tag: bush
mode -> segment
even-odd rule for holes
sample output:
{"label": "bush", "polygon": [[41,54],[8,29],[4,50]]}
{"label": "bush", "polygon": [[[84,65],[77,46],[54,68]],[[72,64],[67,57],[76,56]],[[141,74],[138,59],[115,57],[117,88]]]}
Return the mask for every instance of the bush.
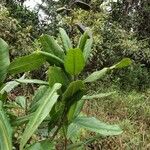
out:
{"label": "bush", "polygon": [[[134,90],[141,91],[145,91],[145,90],[150,88],[150,72],[149,68],[148,68],[143,65],[134,63],[133,65],[128,68],[115,72],[112,76],[112,79],[116,85],[117,84],[122,90],[130,91]],[[116,75],[117,73],[117,79],[116,76],[115,77],[114,74]],[[114,77],[116,78],[113,78]]]}
{"label": "bush", "polygon": [[[23,132],[15,141],[16,149],[20,144],[19,149],[23,150],[25,146],[29,150],[35,147],[46,147],[43,149],[48,149],[51,147],[55,150],[53,141],[58,132],[64,138],[64,149],[72,149],[72,147],[79,147],[79,142],[72,145],[67,145],[70,141],[74,142],[72,139],[75,133],[79,131],[83,128],[96,133],[101,134],[95,136],[94,139],[98,138],[102,135],[106,136],[117,135],[121,134],[122,132],[118,125],[109,125],[100,121],[93,117],[89,117],[81,115],[81,112],[86,100],[91,100],[95,98],[107,97],[113,93],[102,93],[94,95],[85,95],[88,84],[93,82],[104,76],[112,70],[123,68],[131,64],[131,60],[128,58],[123,59],[118,63],[110,67],[106,67],[99,71],[94,72],[83,80],[80,79],[78,75],[81,73],[90,55],[92,42],[92,36],[88,37],[90,31],[86,31],[79,40],[77,48],[73,48],[70,40],[65,31],[61,27],[60,32],[63,46],[58,45],[53,37],[48,35],[42,35],[38,41],[41,43],[42,49],[36,51],[29,55],[17,58],[10,62],[9,57],[9,52],[7,43],[4,40],[0,39],[0,53],[4,54],[0,56],[0,137],[2,142],[0,142],[0,149],[11,150],[13,145],[12,140],[13,134],[12,129],[18,128],[16,131]],[[47,62],[50,65],[48,70],[46,71],[47,75],[47,79],[46,81],[35,79],[24,79],[24,76],[19,79],[5,83],[6,75],[12,75],[26,72],[38,69],[43,64]],[[9,101],[9,94],[13,88],[21,84],[38,84],[39,87],[32,98],[31,102],[29,104],[26,95],[24,95],[17,97],[13,101]],[[45,140],[39,141],[37,139],[33,145],[27,144],[35,132],[41,129],[45,130],[47,135]],[[18,111],[14,110],[21,110],[21,117],[18,117]],[[84,145],[84,141],[82,145],[80,142],[80,146]],[[21,129],[25,127],[24,131]],[[9,115],[10,119],[7,119]],[[6,113],[9,114],[7,117]]]}

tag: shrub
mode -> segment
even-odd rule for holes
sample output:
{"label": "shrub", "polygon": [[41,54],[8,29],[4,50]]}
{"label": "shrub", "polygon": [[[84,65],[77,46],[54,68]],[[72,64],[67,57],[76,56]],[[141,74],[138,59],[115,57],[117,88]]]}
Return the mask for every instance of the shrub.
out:
{"label": "shrub", "polygon": [[[1,140],[0,145],[0,149],[11,150],[12,148],[12,129],[21,127],[25,127],[25,129],[20,137],[19,142],[15,142],[14,146],[19,144],[20,150],[26,149],[31,150],[35,148],[53,149],[54,142],[53,141],[58,132],[63,131],[64,143],[64,147],[70,149],[79,145],[77,142],[72,145],[67,145],[69,139],[78,131],[82,128],[98,133],[94,139],[96,139],[102,136],[108,136],[121,134],[123,132],[118,125],[109,125],[100,121],[93,117],[88,117],[84,115],[81,115],[82,108],[86,100],[91,100],[94,98],[105,97],[110,95],[113,93],[102,93],[94,95],[85,95],[86,91],[86,86],[90,83],[96,81],[112,70],[122,68],[128,66],[131,62],[129,58],[125,58],[118,63],[110,67],[106,67],[99,71],[94,72],[83,80],[79,79],[79,75],[84,68],[91,51],[92,41],[92,37],[86,35],[91,31],[86,31],[81,37],[77,47],[73,49],[70,39],[64,30],[60,28],[61,39],[62,37],[63,48],[59,46],[53,37],[48,35],[42,35],[39,40],[43,49],[33,52],[32,54],[17,58],[10,63],[9,59],[8,46],[1,38],[0,41],[0,53],[4,54],[0,56],[0,86],[1,84],[0,93],[0,136]],[[17,97],[15,102],[8,101],[7,94],[15,87],[22,83],[27,84],[33,83],[40,85],[39,86],[32,99],[31,103],[27,104],[27,97],[23,96]],[[34,70],[40,67],[40,66],[46,62],[47,62],[51,65],[47,71],[47,79],[46,81],[35,79],[24,79],[24,76],[19,79],[5,83],[6,75],[11,75]],[[41,141],[37,141],[31,145],[27,143],[38,128],[41,128],[48,131],[47,138]],[[25,114],[20,117],[19,118],[14,110],[14,108],[21,110],[21,114]],[[53,136],[48,136],[50,132]],[[6,114],[9,114],[10,120]],[[48,142],[48,138],[52,139]],[[81,145],[85,143],[84,142],[79,144]]]}
{"label": "shrub", "polygon": [[[141,91],[145,91],[145,90],[150,88],[150,70],[146,67],[144,65],[132,63],[134,64],[128,68],[123,69],[118,72],[113,73],[111,79],[112,80],[119,86],[117,87],[119,87],[123,90],[130,91],[134,90]],[[117,73],[117,77],[114,76],[114,74],[116,75]]]}

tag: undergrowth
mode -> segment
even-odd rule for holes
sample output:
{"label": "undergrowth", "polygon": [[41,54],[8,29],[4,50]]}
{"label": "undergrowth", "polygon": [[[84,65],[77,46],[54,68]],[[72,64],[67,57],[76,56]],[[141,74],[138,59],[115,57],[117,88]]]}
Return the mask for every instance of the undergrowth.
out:
{"label": "undergrowth", "polygon": [[[96,94],[95,91],[99,92],[108,91],[106,92],[117,91],[114,94],[106,98],[99,99],[90,101],[87,102],[84,108],[84,112],[89,116],[95,116],[103,121],[115,123],[119,123],[124,131],[122,135],[115,137],[108,137],[102,138],[98,140],[94,143],[87,146],[87,150],[93,149],[100,150],[109,150],[107,149],[114,150],[145,150],[150,149],[150,89],[148,89],[143,92],[139,92],[135,90],[132,90],[128,92],[120,90],[116,85],[107,84],[100,82],[97,83],[92,85],[89,85],[90,92]],[[90,136],[92,134],[87,132],[86,136]]]}

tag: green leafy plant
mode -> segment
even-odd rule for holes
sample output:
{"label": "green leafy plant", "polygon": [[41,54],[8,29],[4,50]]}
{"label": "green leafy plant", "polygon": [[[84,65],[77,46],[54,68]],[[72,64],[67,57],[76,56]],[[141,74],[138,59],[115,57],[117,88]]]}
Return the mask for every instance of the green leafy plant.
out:
{"label": "green leafy plant", "polygon": [[[83,70],[90,53],[92,44],[92,36],[87,36],[90,31],[86,31],[81,37],[77,48],[73,48],[70,40],[66,32],[62,29],[60,29],[60,33],[63,43],[63,47],[57,44],[57,43],[53,37],[48,35],[43,35],[38,39],[41,44],[41,50],[36,51],[29,55],[14,59],[9,65],[8,45],[0,38],[0,74],[1,76],[0,81],[1,85],[0,90],[0,98],[1,102],[0,113],[0,136],[2,140],[0,142],[0,149],[11,150],[13,144],[11,128],[22,127],[25,129],[19,139],[18,143],[21,150],[48,149],[54,149],[54,138],[63,131],[64,143],[64,149],[71,149],[85,144],[87,142],[79,143],[81,144],[75,143],[69,145],[71,138],[72,132],[76,129],[83,128],[98,134],[92,139],[95,139],[101,136],[105,136],[118,135],[122,133],[121,128],[117,125],[109,125],[93,117],[88,117],[80,113],[86,100],[91,100],[94,98],[99,98],[111,95],[113,93],[102,93],[94,95],[86,95],[86,87],[88,83],[96,81],[114,69],[119,69],[127,66],[131,64],[131,59],[125,58],[118,63],[114,65],[95,72],[89,75],[86,79],[82,80],[78,76]],[[7,94],[15,87],[20,84],[34,84],[32,83],[40,85],[32,98],[31,102],[27,106],[25,97],[18,97],[15,103],[9,102],[7,99]],[[48,62],[50,66],[47,72],[47,80],[45,81],[34,79],[25,79],[24,76],[19,79],[5,83],[6,76],[31,71],[37,69],[46,62]],[[39,128],[45,129],[48,133],[47,138],[49,141],[44,139],[36,142],[30,145],[29,141],[32,137],[34,133],[38,132]],[[10,110],[14,108],[22,109],[25,115],[18,117],[17,114],[14,118],[10,112]],[[47,143],[46,146],[43,144]]]}

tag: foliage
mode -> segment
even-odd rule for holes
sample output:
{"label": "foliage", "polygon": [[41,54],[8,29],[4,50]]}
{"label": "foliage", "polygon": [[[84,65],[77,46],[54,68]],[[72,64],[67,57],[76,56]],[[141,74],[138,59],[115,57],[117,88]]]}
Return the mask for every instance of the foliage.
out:
{"label": "foliage", "polygon": [[114,72],[110,78],[111,82],[113,79],[114,84],[115,84],[119,87],[124,91],[124,90],[127,91],[132,91],[133,89],[139,91],[145,91],[145,90],[150,88],[150,70],[146,67],[144,65],[133,63],[133,65],[128,68],[121,70],[120,69],[119,74],[116,78],[114,75],[118,74],[118,72]]}
{"label": "foliage", "polygon": [[[100,4],[97,10],[93,9],[98,6],[96,1],[90,3],[92,7],[90,11],[84,11],[80,9],[72,9],[72,14],[64,17],[64,21],[68,25],[73,26],[74,32],[70,31],[72,35],[75,36],[75,40],[78,39],[78,35],[75,29],[75,24],[81,23],[83,26],[91,28],[93,33],[94,44],[92,48],[93,50],[90,56],[89,62],[86,68],[85,73],[86,71],[90,72],[99,68],[103,68],[103,67],[111,65],[124,57],[128,57],[132,59],[138,65],[134,66],[130,69],[127,70],[130,72],[117,71],[118,77],[119,75],[121,79],[117,82],[122,86],[119,87],[124,87],[121,85],[128,85],[129,90],[133,88],[137,89],[141,89],[141,84],[139,84],[141,80],[140,76],[141,72],[144,72],[146,77],[149,74],[150,59],[150,55],[149,38],[140,38],[137,34],[137,30],[133,28],[137,28],[137,21],[135,21],[136,17],[133,11],[134,5],[130,7],[128,14],[125,14],[124,8],[125,4],[121,1],[113,2],[104,2]],[[143,87],[148,88],[149,78],[145,77],[146,78],[142,78],[142,83],[148,83],[142,86]],[[129,80],[125,80],[127,76]],[[135,86],[129,86],[130,85],[137,85]],[[136,69],[140,67],[142,69]],[[134,78],[136,80],[131,80]],[[136,70],[136,73],[133,71]],[[138,13],[140,13],[141,9]],[[133,18],[131,18],[134,17],[134,21]],[[123,1],[126,2],[128,1]],[[134,10],[137,11],[139,10]]]}
{"label": "foliage", "polygon": [[33,29],[35,32],[35,28],[37,28],[39,22],[38,15],[36,12],[37,11],[31,11],[18,2],[13,0],[8,0],[10,1],[5,3],[5,7],[7,8],[10,13],[10,15],[11,17],[16,19],[16,21],[17,19],[19,23],[24,29],[27,26],[31,26],[33,27],[32,31]]}
{"label": "foliage", "polygon": [[57,8],[59,8],[61,3],[62,3],[62,1],[46,0],[42,0],[42,4],[39,4],[38,7],[39,11],[41,11],[45,13],[45,17],[46,18],[42,19],[42,24],[45,29],[46,30],[42,33],[47,33],[52,35],[55,36],[56,36],[56,35],[58,32],[58,27],[60,27],[59,22],[61,22],[61,18],[57,13]]}
{"label": "foliage", "polygon": [[0,37],[7,41],[9,43],[10,47],[11,58],[14,58],[16,56],[21,55],[19,56],[24,55],[32,51],[32,46],[33,48],[32,41],[32,40],[30,32],[32,27],[31,26],[27,26],[24,28],[21,27],[18,21],[14,18],[10,17],[10,15],[6,7],[0,5]]}
{"label": "foliage", "polygon": [[[44,2],[32,12],[23,6],[24,0],[1,0],[7,8],[1,6],[0,17],[0,36],[7,41],[10,46],[10,54],[11,63],[9,66],[8,48],[6,43],[1,39],[0,50],[2,55],[0,55],[0,64],[5,67],[0,67],[0,98],[2,101],[0,112],[1,121],[0,130],[0,140],[4,143],[0,149],[10,149],[13,142],[13,149],[19,149],[20,141],[28,150],[41,149],[62,149],[62,147],[69,149],[83,149],[87,144],[87,148],[116,149],[149,149],[149,118],[150,114],[149,103],[149,93],[144,90],[150,88],[150,63],[149,16],[149,0],[116,0],[118,1],[90,0],[61,0],[57,1],[51,0],[41,0]],[[40,33],[45,33],[56,36],[59,30],[60,37],[56,41],[54,37],[47,35],[42,35],[39,40],[40,44],[36,41],[36,51],[33,53],[24,57],[16,58],[16,56],[26,54],[32,51],[32,40],[42,34]],[[113,69],[120,64],[112,65],[124,57],[129,57],[134,60],[131,67],[120,69]],[[124,132],[119,136],[105,136],[98,133],[115,135],[120,133],[118,126],[111,126],[104,124],[101,120],[108,122],[119,122]],[[12,78],[14,74],[23,73],[27,71],[31,71],[35,70],[30,79],[25,78],[25,75],[18,79],[8,82]],[[123,65],[130,63],[129,59],[123,59]],[[41,70],[37,70],[43,63],[50,68],[41,67]],[[62,27],[58,30],[60,26],[64,27],[72,40],[72,42]],[[45,13],[44,17],[40,18],[39,14],[41,11]],[[90,32],[87,27],[91,27],[93,34],[93,38]],[[114,128],[108,133],[106,128]],[[43,81],[43,74],[47,76],[45,81]],[[133,90],[142,90],[142,94]],[[79,41],[79,30],[82,34]],[[53,95],[50,90],[56,90]],[[98,119],[91,117],[95,115]],[[40,72],[36,76],[35,72]],[[76,56],[81,58],[77,60]],[[4,130],[7,136],[5,136],[3,130]],[[96,132],[96,133],[87,132],[89,131]],[[103,79],[102,83],[99,79]],[[115,90],[117,92],[109,92]],[[63,112],[67,112],[64,116]],[[56,82],[62,85],[55,84]]]}
{"label": "foliage", "polygon": [[[128,57],[133,59],[139,65],[137,68],[141,68],[145,74],[149,74],[150,59],[149,34],[149,19],[149,4],[148,0],[144,1],[138,0],[130,2],[126,0],[110,1],[97,0],[91,1],[76,1],[74,2],[70,0],[64,1],[44,1],[40,6],[39,4],[36,14],[35,12],[31,12],[22,6],[20,5],[22,1],[18,3],[11,2],[14,0],[10,0],[10,5],[7,6],[14,16],[19,19],[19,22],[23,22],[23,26],[32,25],[32,28],[30,32],[33,37],[37,37],[41,33],[49,33],[55,36],[58,32],[58,26],[62,26],[66,29],[72,40],[72,43],[69,44],[69,47],[75,46],[75,44],[78,40],[79,36],[78,32],[75,28],[81,29],[79,31],[83,32],[87,26],[91,28],[93,33],[93,39],[85,46],[90,47],[94,40],[94,43],[92,53],[90,53],[90,59],[87,61],[89,62],[85,70],[91,72],[97,68],[101,68],[112,65],[124,57]],[[41,21],[37,19],[37,13],[42,10],[43,10],[46,16],[46,18]],[[124,85],[126,76],[122,78],[123,76],[122,72],[118,71],[121,77],[120,83]],[[132,75],[131,70],[129,71],[131,76],[138,77],[141,72],[140,69],[138,73]],[[147,82],[147,78],[143,78],[143,82],[146,83]],[[66,42],[63,43],[65,47],[68,41],[66,37]],[[139,86],[140,80],[134,83]],[[126,84],[130,84],[129,82],[134,80],[129,80]],[[61,31],[61,36],[66,36],[62,33]],[[82,45],[78,45],[81,49],[82,49]],[[60,41],[58,38],[58,44]],[[136,70],[136,67],[135,68],[132,70]],[[131,85],[134,84],[133,81]],[[26,22],[23,21],[26,20]],[[85,53],[88,54],[88,52]]]}
{"label": "foliage", "polygon": [[[2,84],[1,89],[5,90],[5,92],[0,91],[1,94],[0,97],[2,103],[2,107],[5,111],[7,113],[11,111],[10,123],[13,128],[17,125],[17,127],[25,127],[25,131],[20,136],[21,139],[19,140],[20,150],[28,149],[30,145],[26,144],[36,131],[41,128],[46,129],[48,134],[51,132],[52,136],[48,137],[53,141],[55,137],[62,128],[63,132],[63,137],[65,138],[65,142],[64,147],[67,148],[68,139],[67,134],[69,134],[68,128],[72,124],[74,124],[81,128],[85,128],[86,129],[97,133],[103,136],[116,135],[123,133],[118,125],[109,125],[98,120],[96,118],[84,117],[80,115],[83,106],[85,102],[85,97],[90,97],[87,95],[84,96],[86,84],[88,82],[96,81],[100,78],[101,70],[97,73],[93,73],[84,80],[80,80],[77,75],[82,71],[85,64],[84,57],[87,47],[85,46],[83,52],[78,48],[71,49],[65,50],[60,49],[61,46],[57,45],[57,43],[52,37],[45,38],[40,40],[47,35],[42,35],[39,41],[41,42],[42,49],[34,52],[29,55],[14,59],[10,64],[7,69],[4,70],[5,74],[16,74],[34,70],[47,61],[51,67],[49,68],[47,77],[49,82],[35,79],[34,80],[20,79],[15,81],[14,86],[16,86],[16,82],[23,83],[35,83],[40,85],[31,102],[28,105],[26,98],[20,98],[14,103],[7,101],[7,92],[6,85],[8,86],[8,83],[3,83],[4,79],[1,79]],[[105,74],[112,70],[117,69],[123,68],[131,64],[131,59],[126,58],[118,63],[106,69]],[[12,113],[14,108],[20,108],[27,115],[23,115],[18,118],[16,112]],[[0,38],[1,44],[1,52],[7,51],[7,46],[4,41]],[[1,63],[0,68],[4,69],[7,65],[7,61],[5,60]],[[34,146],[31,146],[32,147],[42,146],[43,141],[36,142]],[[0,136],[4,136],[1,134],[4,132],[2,127],[5,125],[5,121],[0,124],[2,133],[0,131]],[[96,97],[106,97],[109,93],[105,94],[99,94],[95,96]],[[12,134],[10,131],[8,134],[3,134],[7,137],[10,136],[10,138]],[[63,37],[62,42],[70,39]],[[57,75],[60,73],[60,69],[64,76]],[[81,62],[77,64],[77,56]],[[88,38],[84,44],[86,45],[89,41]],[[0,111],[0,115],[4,115],[3,111]],[[49,146],[52,147],[53,143],[51,142]],[[59,54],[63,52],[64,57]],[[1,143],[0,148],[5,144]],[[9,126],[6,126],[6,130],[8,130]],[[45,42],[47,43],[46,48],[45,47]],[[47,51],[48,47],[51,51]],[[63,29],[62,29],[65,34],[67,35]],[[8,150],[13,148],[9,147]],[[51,44],[55,46],[51,47]],[[94,95],[90,96],[94,98]],[[67,43],[65,42],[63,45]],[[7,56],[9,58],[8,53]],[[92,122],[93,124],[89,123]]]}
{"label": "foliage", "polygon": [[150,2],[147,0],[143,1],[143,0],[130,1],[124,0],[120,0],[116,2],[111,2],[110,4],[112,9],[111,10],[110,18],[112,21],[116,21],[124,28],[130,31],[132,28],[134,32],[135,32],[138,39],[149,39],[150,29],[148,25],[149,23],[149,17],[150,17],[149,13],[150,5],[149,7]]}
{"label": "foliage", "polygon": [[[100,6],[101,9],[96,11],[93,9],[92,8],[90,12],[86,12],[82,10],[74,9],[72,15],[70,16],[65,17],[65,21],[71,25],[72,20],[71,19],[73,16],[73,20],[74,24],[81,22],[86,26],[90,27],[91,28],[93,32],[94,44],[93,50],[91,58],[91,66],[95,66],[94,70],[98,67],[102,67],[107,65],[111,65],[122,58],[123,57],[129,57],[136,61],[137,62],[141,61],[141,64],[145,64],[148,68],[149,64],[150,56],[149,44],[148,39],[144,39],[142,40],[138,38],[134,32],[130,30],[126,30],[121,26],[119,20],[118,22],[114,20],[112,21],[110,18],[111,13],[108,12],[106,8],[109,6],[105,3]],[[93,8],[96,6],[96,2],[93,2]],[[118,15],[122,15],[120,14],[118,13]]]}

